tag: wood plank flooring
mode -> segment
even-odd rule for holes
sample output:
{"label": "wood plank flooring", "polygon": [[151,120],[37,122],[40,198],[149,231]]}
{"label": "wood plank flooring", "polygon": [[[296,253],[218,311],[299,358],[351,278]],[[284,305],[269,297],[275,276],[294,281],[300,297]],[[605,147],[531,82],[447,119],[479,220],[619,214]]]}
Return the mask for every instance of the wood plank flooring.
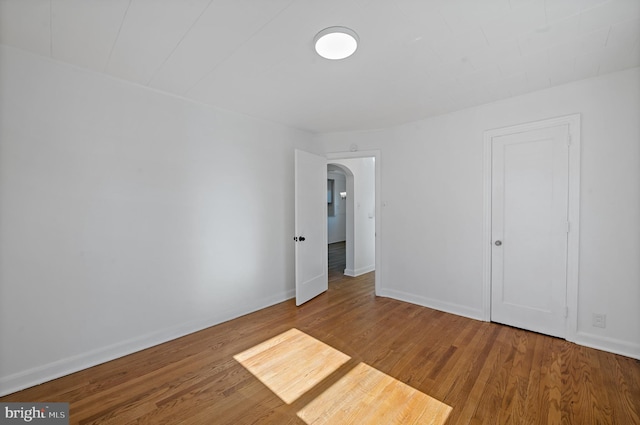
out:
{"label": "wood plank flooring", "polygon": [[[497,324],[481,322],[390,299],[374,297],[372,273],[355,278],[344,277],[337,268],[332,272],[329,291],[298,308],[291,300],[156,347],[1,398],[1,402],[18,401],[70,402],[71,424],[291,424],[322,423],[323,414],[343,398],[336,384],[349,374],[371,369],[450,407],[446,424],[640,424],[640,361],[580,346],[558,339]],[[274,337],[287,334],[293,328],[349,357],[328,376],[287,403],[235,358]],[[386,392],[381,390],[373,394],[362,394],[374,401],[371,406],[394,402],[378,398]],[[380,424],[392,423],[380,416]],[[364,406],[354,399],[352,405]]]}
{"label": "wood plank flooring", "polygon": [[344,279],[344,271],[346,267],[346,242],[336,242],[328,245],[328,279],[330,284],[337,281]]}

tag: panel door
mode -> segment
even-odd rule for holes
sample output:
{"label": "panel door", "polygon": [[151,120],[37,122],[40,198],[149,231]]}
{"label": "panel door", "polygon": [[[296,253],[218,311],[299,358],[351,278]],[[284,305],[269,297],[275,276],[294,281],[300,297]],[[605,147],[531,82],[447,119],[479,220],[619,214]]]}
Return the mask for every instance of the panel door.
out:
{"label": "panel door", "polygon": [[569,175],[568,160],[568,125],[554,127],[495,137],[492,141],[492,230],[491,320],[521,328],[559,337],[565,337],[567,270],[568,196]]}
{"label": "panel door", "polygon": [[296,293],[296,304],[301,305],[328,289],[327,218],[327,158],[296,149],[295,154],[295,267]]}

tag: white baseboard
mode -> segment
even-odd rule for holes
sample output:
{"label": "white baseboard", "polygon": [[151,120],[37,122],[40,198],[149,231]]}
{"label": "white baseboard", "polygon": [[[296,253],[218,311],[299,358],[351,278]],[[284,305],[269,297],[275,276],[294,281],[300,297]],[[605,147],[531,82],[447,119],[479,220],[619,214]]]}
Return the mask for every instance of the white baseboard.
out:
{"label": "white baseboard", "polygon": [[578,331],[570,340],[570,341],[580,345],[600,350],[605,351],[640,360],[640,344],[636,344],[625,341],[582,332]]}
{"label": "white baseboard", "polygon": [[202,320],[194,321],[154,332],[74,356],[66,358],[0,378],[0,397],[9,394],[64,376],[155,346],[210,327],[259,310],[295,297],[295,290],[291,289],[277,295],[258,300],[241,309],[231,309]]}
{"label": "white baseboard", "polygon": [[[484,318],[482,309],[473,309],[468,307],[403,292],[384,288],[379,291],[379,296],[391,298],[454,314],[461,316],[484,321]],[[621,340],[599,336],[582,332],[578,332],[572,336],[568,336],[567,340],[576,344],[628,357],[640,360],[640,345]]]}
{"label": "white baseboard", "polygon": [[483,320],[483,313],[482,309],[476,309],[454,303],[450,303],[430,298],[391,289],[383,288],[379,292],[379,296],[391,298],[449,313],[477,320]]}
{"label": "white baseboard", "polygon": [[370,272],[375,270],[375,265],[376,264],[365,267],[356,269],[345,269],[344,271],[344,275],[351,277],[356,277]]}

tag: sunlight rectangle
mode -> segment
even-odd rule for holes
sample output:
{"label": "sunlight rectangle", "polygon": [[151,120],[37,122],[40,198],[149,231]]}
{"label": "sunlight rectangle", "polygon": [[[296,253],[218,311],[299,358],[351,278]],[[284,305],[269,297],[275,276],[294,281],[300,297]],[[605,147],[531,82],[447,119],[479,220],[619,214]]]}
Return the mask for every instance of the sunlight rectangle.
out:
{"label": "sunlight rectangle", "polygon": [[453,408],[361,362],[346,374],[326,391],[317,397],[298,412],[298,416],[308,424],[375,424],[400,424],[404,425],[417,424],[443,425]]}
{"label": "sunlight rectangle", "polygon": [[289,405],[338,369],[351,358],[339,351],[296,329],[290,330],[255,346],[235,356],[234,359],[240,363],[281,399]]}

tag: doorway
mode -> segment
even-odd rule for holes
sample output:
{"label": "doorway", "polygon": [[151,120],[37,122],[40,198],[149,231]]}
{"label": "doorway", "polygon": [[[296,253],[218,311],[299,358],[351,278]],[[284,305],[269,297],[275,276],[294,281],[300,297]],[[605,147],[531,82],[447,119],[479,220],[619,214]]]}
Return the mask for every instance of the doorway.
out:
{"label": "doorway", "polygon": [[[375,292],[378,296],[383,279],[381,271],[381,261],[382,249],[380,245],[380,234],[381,222],[380,213],[382,204],[380,195],[381,181],[380,167],[381,163],[381,152],[376,150],[366,151],[359,151],[353,147],[351,152],[326,153],[327,164],[338,164],[346,166],[353,175],[354,168],[349,161],[357,159],[367,159],[369,174],[373,180],[370,184],[372,188],[365,191],[369,200],[366,204],[361,203],[358,209],[358,201],[353,202],[357,197],[358,185],[349,181],[349,176],[347,172],[347,217],[353,216],[349,209],[361,212],[360,217],[366,217],[363,221],[372,227],[372,232],[367,233],[371,238],[368,243],[363,243],[359,240],[357,231],[354,231],[353,248],[349,245],[349,234],[347,234],[345,246],[346,255],[345,274],[349,276],[358,276],[375,270],[374,278]],[[367,250],[368,261],[360,261],[362,248]],[[353,265],[349,267],[349,261],[353,257]],[[350,190],[355,193],[353,197],[349,195]],[[350,184],[355,184],[352,190]],[[353,227],[358,227],[356,222]]]}
{"label": "doorway", "polygon": [[343,259],[333,260],[330,255],[329,261],[335,263],[344,262],[343,275],[355,277],[375,270],[375,239],[376,229],[375,222],[376,208],[375,185],[375,157],[362,157],[358,158],[337,159],[329,160],[327,165],[328,191],[328,212],[327,223],[329,247],[329,253],[334,255],[344,255]]}
{"label": "doorway", "polygon": [[[359,236],[354,237],[354,246],[372,249],[375,260],[369,270],[359,268],[358,257],[354,256],[354,269],[356,273],[360,272],[364,273],[375,270],[379,271],[381,253],[379,240],[380,220],[374,220],[380,210],[380,151],[331,153],[323,156],[296,149],[294,149],[294,210],[295,220],[293,240],[295,244],[295,283],[296,305],[301,305],[328,289],[327,199],[325,190],[327,189],[327,162],[341,162],[359,158],[369,158],[374,177],[374,190],[355,190],[354,192],[373,196],[373,207],[362,208],[362,202],[357,210],[367,212],[369,220],[375,230],[366,234],[373,237],[375,243],[361,244]],[[379,294],[381,282],[380,273],[376,272],[374,276],[375,295]],[[354,253],[360,252],[356,249]]]}
{"label": "doorway", "polygon": [[566,339],[569,325],[577,322],[577,256],[579,184],[579,116],[569,116],[490,131],[485,136],[485,319]]}

